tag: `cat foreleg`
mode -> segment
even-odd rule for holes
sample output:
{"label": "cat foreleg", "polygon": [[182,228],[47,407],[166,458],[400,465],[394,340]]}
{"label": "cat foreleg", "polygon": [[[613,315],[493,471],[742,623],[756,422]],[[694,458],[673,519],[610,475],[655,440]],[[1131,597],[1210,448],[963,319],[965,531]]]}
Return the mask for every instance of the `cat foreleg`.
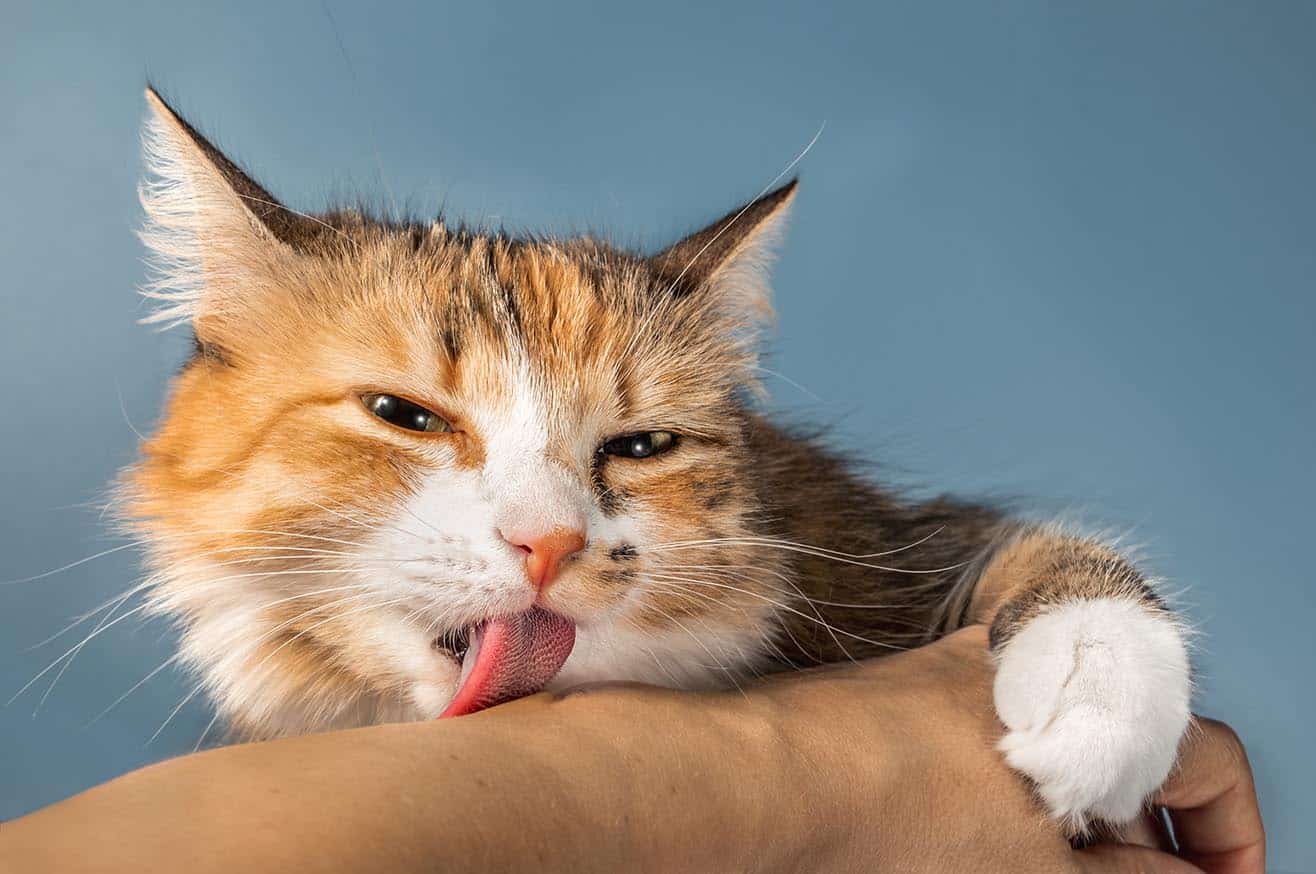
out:
{"label": "cat foreleg", "polygon": [[1190,665],[1183,626],[1131,563],[1103,543],[1032,527],[1018,533],[998,548],[979,580],[973,603],[974,618],[990,623],[990,644],[998,666],[994,689],[995,706],[1007,732],[999,745],[1010,765],[1032,779],[1052,815],[1081,833],[1093,819],[1118,825],[1132,820],[1169,773],[1190,717]]}

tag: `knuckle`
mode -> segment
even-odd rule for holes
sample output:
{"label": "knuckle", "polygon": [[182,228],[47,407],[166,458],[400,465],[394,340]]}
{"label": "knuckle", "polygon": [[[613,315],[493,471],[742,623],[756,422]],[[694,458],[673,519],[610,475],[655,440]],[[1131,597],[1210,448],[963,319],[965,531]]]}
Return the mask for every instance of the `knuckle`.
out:
{"label": "knuckle", "polygon": [[1218,723],[1222,741],[1232,758],[1246,766],[1248,759],[1246,748],[1241,738],[1234,728],[1224,723]]}
{"label": "knuckle", "polygon": [[1209,719],[1199,719],[1209,742],[1216,746],[1221,756],[1231,769],[1242,775],[1250,774],[1251,770],[1247,750],[1242,738],[1232,726],[1219,720]]}

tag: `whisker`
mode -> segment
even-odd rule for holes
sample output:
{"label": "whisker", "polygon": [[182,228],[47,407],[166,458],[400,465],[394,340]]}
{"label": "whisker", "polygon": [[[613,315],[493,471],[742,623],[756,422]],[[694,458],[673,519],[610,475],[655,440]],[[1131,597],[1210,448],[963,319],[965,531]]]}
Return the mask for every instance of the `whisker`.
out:
{"label": "whisker", "polygon": [[675,549],[730,545],[751,546],[776,549],[808,555],[850,565],[860,566],[889,573],[916,575],[938,575],[960,569],[970,564],[971,560],[940,568],[924,569],[907,569],[878,565],[821,551],[815,548],[793,543],[762,538],[726,538],[720,539],[679,544],[666,544],[656,547],[649,547],[645,551],[658,552]]}
{"label": "whisker", "polygon": [[38,642],[24,649],[24,652],[31,652],[43,647],[112,606],[117,607],[137,593],[149,587],[153,584],[150,579],[126,590],[122,593],[109,599],[100,605],[76,617],[68,624],[53,634]]}
{"label": "whisker", "polygon": [[673,585],[672,581],[649,578],[645,582],[654,587],[653,591],[660,591],[682,595],[693,604],[695,597],[716,606],[721,606],[722,602],[707,594],[687,591]]}
{"label": "whisker", "polygon": [[181,657],[181,653],[175,653],[143,677],[90,720],[82,726],[85,730],[109,713],[136,690],[174,663]]}
{"label": "whisker", "polygon": [[99,558],[141,545],[138,541],[134,541],[101,551],[95,554],[69,563],[49,571],[24,578],[0,581],[0,586],[17,585],[40,580],[72,569],[88,563]]}
{"label": "whisker", "polygon": [[256,665],[252,668],[251,673],[255,673],[267,662],[283,649],[309,632],[331,621],[370,609],[379,609],[405,602],[408,598],[399,598],[379,603],[371,603],[359,608],[329,617],[303,629],[281,644],[268,654]]}
{"label": "whisker", "polygon": [[734,591],[761,600],[778,608],[799,616],[811,622],[817,623],[833,630],[837,633],[873,646],[905,651],[906,647],[873,640],[831,625],[797,609],[768,597],[742,588],[695,578],[677,577],[679,581],[695,585],[702,585]]}
{"label": "whisker", "polygon": [[202,747],[206,738],[221,716],[217,710],[208,723],[192,749],[192,753],[198,752]]}
{"label": "whisker", "polygon": [[[668,667],[656,654],[651,648],[636,644],[640,649],[650,657],[658,668],[668,677],[674,687],[678,688],[682,685],[679,680]],[[624,617],[626,622],[630,625],[637,631],[643,634],[645,630],[635,620],[629,617]]]}
{"label": "whisker", "polygon": [[196,684],[190,693],[179,702],[177,706],[173,709],[165,720],[156,730],[143,746],[148,746],[153,743],[177,714],[189,702],[200,692],[205,682],[203,681]]}
{"label": "whisker", "polygon": [[[386,525],[366,523],[355,517],[329,508],[309,499],[303,498],[308,503],[324,511],[344,519],[371,533],[378,531],[381,527],[389,528],[419,539],[424,539],[422,535],[395,525]],[[439,530],[423,520],[403,504],[404,508],[412,516],[437,533],[442,534]]]}
{"label": "whisker", "polygon": [[114,380],[120,411],[124,420],[128,427],[140,441],[144,443],[148,440],[134,425],[128,413],[121,385],[117,376]]}
{"label": "whisker", "polygon": [[780,379],[809,397],[815,401],[821,403],[825,403],[824,399],[801,384],[779,372],[753,363],[750,368]]}
{"label": "whisker", "polygon": [[[262,604],[255,609],[262,611],[275,606],[294,601],[334,592],[359,590],[372,588],[369,584],[351,584],[342,586],[330,587],[308,592],[299,593]],[[340,603],[342,598],[325,605],[321,605],[318,609]]]}
{"label": "whisker", "polygon": [[[783,623],[778,626],[790,639],[799,651],[807,655],[809,651],[805,648],[795,636],[793,632],[788,625]],[[842,652],[846,652],[844,646],[840,644],[839,639],[836,642]],[[752,579],[744,575],[740,575],[739,578],[747,581]],[[669,580],[666,585],[680,585]],[[715,603],[721,603],[708,596],[704,596]],[[769,572],[778,577],[784,579],[782,575]],[[814,658],[815,662],[821,663],[821,660]],[[792,664],[789,659],[785,659],[788,663]],[[673,576],[672,581],[679,578]],[[653,580],[649,580],[650,584],[654,582]],[[765,639],[770,639],[764,634]],[[773,643],[774,648],[777,648],[775,643]],[[821,616],[819,613],[819,617],[821,621]],[[682,576],[680,579],[685,579]],[[780,652],[779,647],[777,652]],[[782,654],[784,659],[784,654]]]}
{"label": "whisker", "polygon": [[736,224],[758,199],[765,195],[798,165],[813,147],[821,136],[825,128],[825,121],[806,146],[766,186],[711,238],[707,242],[690,260],[670,284],[667,293],[671,294],[679,284],[681,279],[706,251],[727,231]]}
{"label": "whisker", "polygon": [[[923,605],[920,604],[898,603],[862,603],[840,602],[808,596],[795,585],[795,589],[800,599],[815,605],[860,610],[909,610]],[[787,577],[769,570],[748,565],[702,565],[662,564],[661,568],[665,570],[716,572],[725,569],[743,569],[754,570],[769,574],[789,583]],[[718,576],[751,581],[755,579],[752,575],[718,574]]]}
{"label": "whisker", "polygon": [[345,596],[333,599],[324,603],[314,605],[309,608],[298,613],[278,624],[266,630],[252,641],[252,646],[258,645],[276,636],[279,632],[291,627],[306,618],[320,612],[339,608],[346,604],[370,599],[374,593],[368,592],[361,592],[357,594]]}
{"label": "whisker", "polygon": [[653,551],[669,548],[716,544],[727,542],[745,542],[782,544],[811,550],[821,553],[847,559],[862,560],[885,557],[915,548],[929,541],[944,531],[946,526],[941,526],[924,536],[903,546],[873,553],[857,554],[782,539],[756,535],[747,535],[735,537],[679,541],[657,544],[646,549]]}
{"label": "whisker", "polygon": [[744,696],[745,692],[738,681],[725,664],[717,658],[704,642],[687,627],[673,616],[655,605],[649,604],[648,606],[673,623],[688,635],[702,649],[706,652],[714,664],[708,667],[715,667],[721,670],[737,690]]}
{"label": "whisker", "polygon": [[[849,660],[854,661],[852,656],[823,617],[821,613],[794,581],[784,574],[764,568],[750,568],[762,574],[766,574],[774,577],[791,589],[806,602],[814,614],[819,624],[826,628],[837,647]],[[750,566],[727,566],[712,568],[704,571],[713,573],[725,579],[724,569],[733,567],[742,568]],[[731,578],[749,582],[758,581],[748,575],[728,572]]]}
{"label": "whisker", "polygon": [[196,529],[190,533],[205,535],[210,534],[261,534],[306,539],[337,544],[351,547],[358,550],[364,547],[362,543],[319,535],[270,529],[224,528],[220,529]]}
{"label": "whisker", "polygon": [[315,216],[290,208],[280,203],[245,194],[237,193],[241,199],[277,208],[296,216],[309,220],[334,232],[348,242],[355,248],[359,249],[357,242],[341,229],[330,224]]}
{"label": "whisker", "polygon": [[6,701],[6,706],[10,705],[29,688],[43,676],[53,669],[71,654],[75,654],[92,639],[106,631],[110,628],[146,608],[149,605],[143,604],[121,615],[112,621],[96,628],[80,642],[67,650],[43,669]]}

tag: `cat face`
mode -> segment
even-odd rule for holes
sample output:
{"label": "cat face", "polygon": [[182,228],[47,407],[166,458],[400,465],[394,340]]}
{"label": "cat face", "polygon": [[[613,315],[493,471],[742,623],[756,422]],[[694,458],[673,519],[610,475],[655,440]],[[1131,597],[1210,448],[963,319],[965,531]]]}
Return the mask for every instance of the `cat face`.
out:
{"label": "cat face", "polygon": [[[650,259],[587,240],[519,241],[430,226],[384,224],[343,212],[313,219],[285,210],[151,93],[153,115],[148,131],[147,242],[158,260],[159,320],[191,322],[198,352],[174,383],[161,425],[123,481],[127,516],[152,549],[154,607],[181,620],[183,654],[229,721],[250,737],[439,715],[462,683],[463,651],[483,622],[542,609],[574,626],[575,644],[556,680],[631,679],[688,686],[715,682],[761,657],[776,593],[770,568],[755,567],[748,549],[758,515],[742,395],[754,385],[754,336],[767,308],[761,267],[794,188],[780,189]],[[695,571],[724,585],[686,585]]]}

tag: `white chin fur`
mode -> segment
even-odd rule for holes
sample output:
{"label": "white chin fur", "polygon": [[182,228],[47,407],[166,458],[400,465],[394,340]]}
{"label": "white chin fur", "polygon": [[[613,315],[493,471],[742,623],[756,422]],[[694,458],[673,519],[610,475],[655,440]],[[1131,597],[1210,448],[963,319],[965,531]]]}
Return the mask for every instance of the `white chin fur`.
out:
{"label": "white chin fur", "polygon": [[1098,599],[1063,603],[1036,617],[1002,647],[994,689],[996,709],[1008,732],[999,745],[1011,766],[1032,778],[1053,816],[1083,829],[1092,817],[1116,824],[1128,822],[1141,811],[1144,800],[1161,785],[1169,773],[1188,722],[1191,687],[1187,649],[1175,619],[1130,599]]}

